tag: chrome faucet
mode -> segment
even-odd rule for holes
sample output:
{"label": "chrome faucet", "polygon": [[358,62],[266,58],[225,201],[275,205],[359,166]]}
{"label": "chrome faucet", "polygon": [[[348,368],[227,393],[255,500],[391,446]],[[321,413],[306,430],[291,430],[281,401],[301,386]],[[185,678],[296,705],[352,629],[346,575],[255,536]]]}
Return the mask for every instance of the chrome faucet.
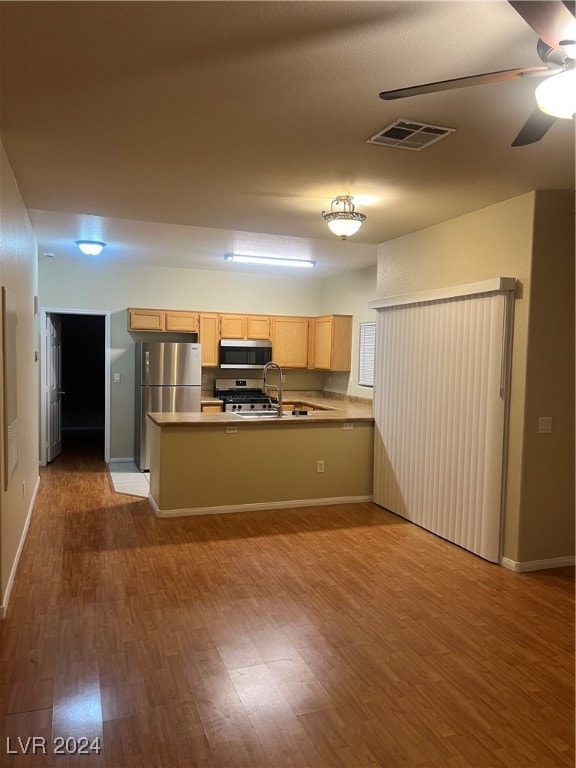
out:
{"label": "chrome faucet", "polygon": [[[267,394],[268,389],[275,389],[278,393],[277,404],[271,403],[278,416],[282,418],[283,412],[282,376],[283,376],[281,367],[277,363],[270,361],[264,366],[263,373],[263,390],[264,394]],[[276,385],[267,383],[267,375],[270,368],[275,368],[278,373],[278,384]]]}

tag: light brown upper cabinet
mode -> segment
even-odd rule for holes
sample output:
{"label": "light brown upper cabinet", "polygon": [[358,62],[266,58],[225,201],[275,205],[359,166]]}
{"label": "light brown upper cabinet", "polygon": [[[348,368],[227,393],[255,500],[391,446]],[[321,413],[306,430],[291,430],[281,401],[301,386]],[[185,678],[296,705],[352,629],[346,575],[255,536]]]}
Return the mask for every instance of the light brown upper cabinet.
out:
{"label": "light brown upper cabinet", "polygon": [[270,339],[270,318],[266,316],[254,315],[230,314],[224,314],[220,313],[220,337],[226,339]]}
{"label": "light brown upper cabinet", "polygon": [[198,322],[198,313],[187,311],[157,309],[135,308],[129,308],[129,330],[134,331],[156,331],[180,333],[197,333],[199,329]]}
{"label": "light brown upper cabinet", "polygon": [[170,332],[199,332],[199,316],[197,312],[166,310],[165,313],[165,331]]}
{"label": "light brown upper cabinet", "polygon": [[219,316],[215,313],[200,313],[199,318],[199,324],[200,330],[199,335],[199,339],[201,346],[202,366],[207,367],[217,367],[219,363],[218,353],[219,331]]}
{"label": "light brown upper cabinet", "polygon": [[244,339],[246,332],[246,316],[238,314],[220,314],[220,338],[229,339]]}
{"label": "light brown upper cabinet", "polygon": [[311,323],[311,332],[313,336],[312,351],[313,357],[310,363],[310,367],[315,369],[335,371],[349,371],[351,366],[352,322],[352,316],[344,315],[329,315],[331,316],[315,317]]}
{"label": "light brown upper cabinet", "polygon": [[248,315],[246,318],[246,339],[255,339],[270,340],[271,328],[270,318],[266,316]]}
{"label": "light brown upper cabinet", "polygon": [[196,312],[179,310],[128,308],[129,331],[153,331],[179,333],[198,332],[202,350],[202,365],[206,367],[219,367],[219,339],[271,339],[274,362],[288,368],[305,368],[332,371],[351,371],[352,315],[331,315],[312,318],[285,316],[248,315],[236,313]]}
{"label": "light brown upper cabinet", "polygon": [[307,368],[308,364],[308,318],[298,317],[274,317],[270,319],[272,324],[271,333],[273,360],[280,365],[289,368]]}
{"label": "light brown upper cabinet", "polygon": [[138,331],[165,331],[165,313],[163,310],[151,309],[140,309],[132,308],[128,310],[129,314],[129,330]]}

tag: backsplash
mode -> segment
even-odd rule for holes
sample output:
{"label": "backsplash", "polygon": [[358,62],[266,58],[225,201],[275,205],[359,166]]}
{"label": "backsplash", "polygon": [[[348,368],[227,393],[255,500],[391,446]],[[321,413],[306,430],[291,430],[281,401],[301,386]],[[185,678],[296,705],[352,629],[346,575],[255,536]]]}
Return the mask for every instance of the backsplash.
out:
{"label": "backsplash", "polygon": [[[283,373],[285,380],[282,387],[286,390],[307,390],[314,391],[317,395],[319,391],[323,391],[325,386],[327,376],[327,372],[310,370],[288,369],[284,368]],[[242,370],[211,368],[202,368],[202,392],[214,392],[214,380],[217,378],[249,378],[258,379],[262,378],[262,372],[259,370]]]}

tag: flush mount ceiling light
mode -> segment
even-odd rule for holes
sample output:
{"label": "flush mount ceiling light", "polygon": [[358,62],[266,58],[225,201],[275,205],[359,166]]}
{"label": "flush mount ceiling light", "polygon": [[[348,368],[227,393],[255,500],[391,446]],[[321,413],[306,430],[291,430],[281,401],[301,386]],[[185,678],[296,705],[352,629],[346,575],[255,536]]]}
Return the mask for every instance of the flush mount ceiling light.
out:
{"label": "flush mount ceiling light", "polygon": [[[344,240],[353,235],[357,232],[366,218],[364,214],[355,211],[355,207],[353,203],[353,197],[348,195],[337,196],[332,202],[330,212],[322,212],[323,217],[332,233]],[[341,210],[335,210],[335,206],[341,206]]]}
{"label": "flush mount ceiling light", "polygon": [[98,241],[79,240],[74,242],[78,247],[84,254],[92,256],[96,256],[100,254],[106,245],[106,243]]}
{"label": "flush mount ceiling light", "polygon": [[310,268],[315,266],[315,261],[300,259],[291,259],[275,257],[238,254],[226,254],[223,258],[227,261],[231,261],[239,263],[256,264],[283,267],[291,267]]}

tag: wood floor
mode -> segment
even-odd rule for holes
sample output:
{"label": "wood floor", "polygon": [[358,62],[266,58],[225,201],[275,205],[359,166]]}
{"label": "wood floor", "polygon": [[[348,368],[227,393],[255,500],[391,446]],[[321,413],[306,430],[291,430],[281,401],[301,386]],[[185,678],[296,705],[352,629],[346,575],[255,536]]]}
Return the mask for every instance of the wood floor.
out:
{"label": "wood floor", "polygon": [[0,766],[167,766],[361,768],[403,766],[555,768],[574,765],[574,568],[519,575],[488,563],[368,503],[163,520],[156,519],[145,500],[112,492],[104,464],[86,452],[65,454],[41,472],[41,486],[5,621],[0,622]]}

